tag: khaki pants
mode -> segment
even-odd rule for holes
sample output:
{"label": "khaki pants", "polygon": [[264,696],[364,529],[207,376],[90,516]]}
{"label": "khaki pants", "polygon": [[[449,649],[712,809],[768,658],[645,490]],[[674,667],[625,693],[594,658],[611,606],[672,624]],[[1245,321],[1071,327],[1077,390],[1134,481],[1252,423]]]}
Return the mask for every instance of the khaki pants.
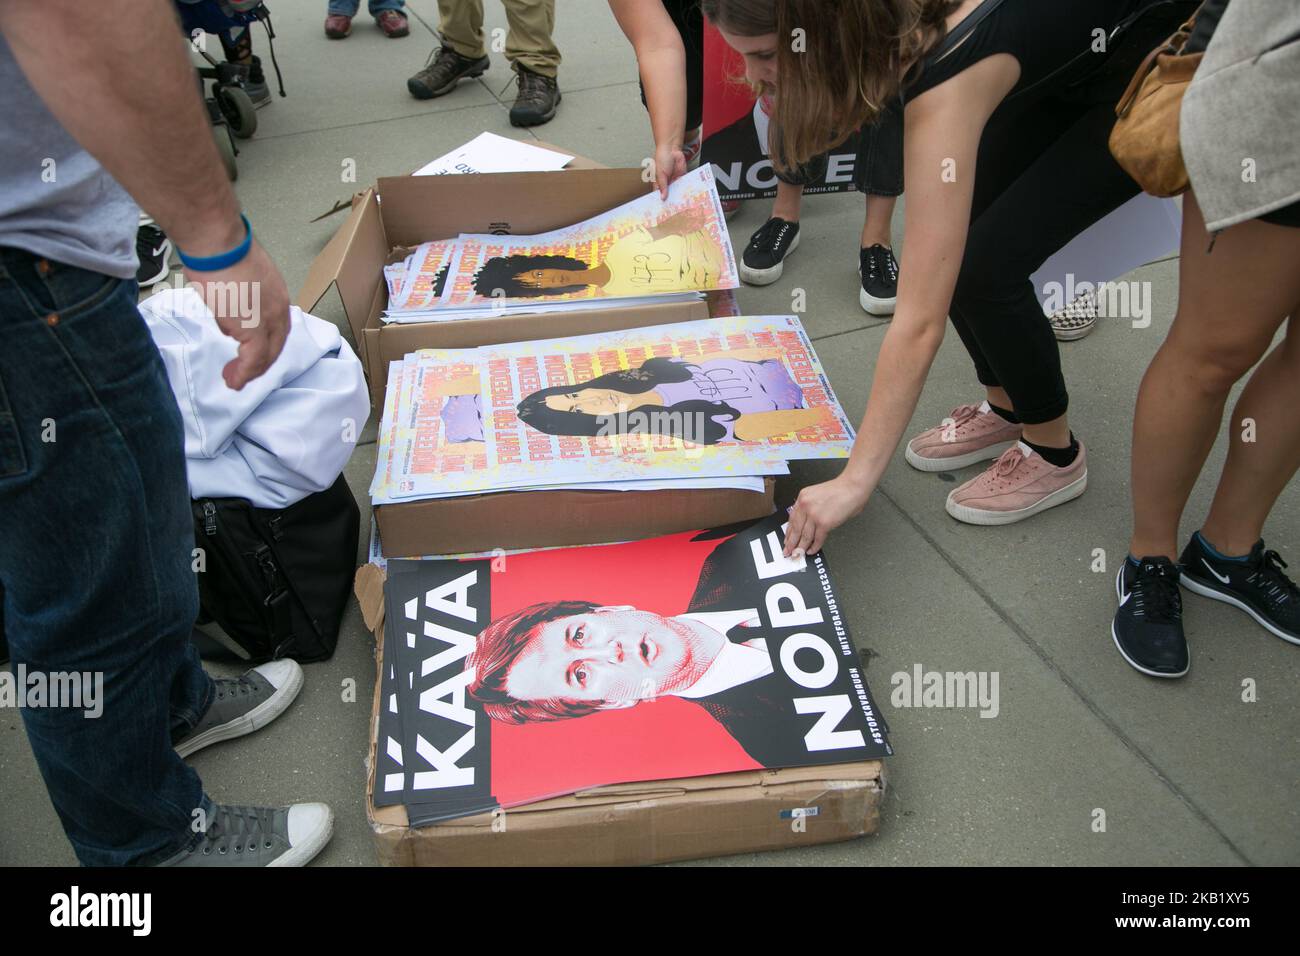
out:
{"label": "khaki pants", "polygon": [[[562,58],[552,39],[555,17],[555,0],[503,0],[509,26],[505,42],[504,53],[508,60],[543,76],[555,78]],[[483,0],[438,0],[440,20],[439,29],[445,43],[463,57],[477,58],[487,55],[483,31],[484,14]]]}

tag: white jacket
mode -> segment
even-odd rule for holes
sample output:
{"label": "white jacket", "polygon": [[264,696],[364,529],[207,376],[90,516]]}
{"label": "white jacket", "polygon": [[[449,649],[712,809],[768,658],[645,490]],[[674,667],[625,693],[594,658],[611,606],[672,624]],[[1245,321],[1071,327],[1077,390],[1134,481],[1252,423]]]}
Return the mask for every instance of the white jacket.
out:
{"label": "white jacket", "polygon": [[266,373],[235,392],[222,379],[222,369],[237,353],[237,343],[220,331],[201,297],[190,288],[167,290],[140,303],[139,309],[162,356],[184,422],[187,469],[191,497],[240,497],[260,507],[283,508],[333,484],[348,460],[369,413],[369,399],[360,362],[333,324],[292,307],[290,311],[291,328],[282,352]]}

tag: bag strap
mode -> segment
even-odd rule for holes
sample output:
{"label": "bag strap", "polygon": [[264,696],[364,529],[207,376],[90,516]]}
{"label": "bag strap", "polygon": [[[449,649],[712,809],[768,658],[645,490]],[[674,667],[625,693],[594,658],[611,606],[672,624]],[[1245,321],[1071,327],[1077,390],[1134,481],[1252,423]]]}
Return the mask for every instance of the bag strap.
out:
{"label": "bag strap", "polygon": [[1122,118],[1126,116],[1132,107],[1142,84],[1157,64],[1158,57],[1162,54],[1180,56],[1195,25],[1197,17],[1204,6],[1204,1],[1176,31],[1159,46],[1150,51],[1142,61],[1116,105],[1115,112],[1117,117]]}
{"label": "bag strap", "polygon": [[933,64],[940,62],[956,49],[959,44],[974,31],[985,18],[994,12],[1002,4],[1003,0],[985,0],[982,4],[970,13],[949,32],[945,36],[938,46],[933,49],[926,58],[928,63]]}

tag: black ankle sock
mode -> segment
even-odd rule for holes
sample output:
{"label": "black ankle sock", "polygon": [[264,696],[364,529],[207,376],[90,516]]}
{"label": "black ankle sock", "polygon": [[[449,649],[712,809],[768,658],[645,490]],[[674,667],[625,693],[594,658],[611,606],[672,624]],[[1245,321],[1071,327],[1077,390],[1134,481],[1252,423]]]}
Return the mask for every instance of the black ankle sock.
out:
{"label": "black ankle sock", "polygon": [[1024,443],[1051,464],[1057,467],[1065,467],[1073,463],[1078,454],[1079,444],[1071,432],[1069,446],[1065,448],[1058,448],[1039,445],[1022,438]]}
{"label": "black ankle sock", "polygon": [[1020,420],[1017,415],[1013,411],[1001,408],[989,402],[991,412],[992,411],[1007,421],[1014,424],[1019,424]]}

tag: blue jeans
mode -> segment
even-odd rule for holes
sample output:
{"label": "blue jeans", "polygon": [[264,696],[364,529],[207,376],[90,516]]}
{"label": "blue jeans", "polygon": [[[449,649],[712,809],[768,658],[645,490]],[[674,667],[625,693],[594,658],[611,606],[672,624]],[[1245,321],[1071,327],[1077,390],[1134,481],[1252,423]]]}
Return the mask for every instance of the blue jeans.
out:
{"label": "blue jeans", "polygon": [[[360,0],[329,0],[328,7],[328,13],[332,15],[339,14],[347,16],[356,16],[360,6]],[[372,16],[387,10],[403,11],[405,0],[368,0],[368,10]]]}
{"label": "blue jeans", "polygon": [[212,810],[198,776],[173,750],[172,741],[195,726],[215,693],[189,638],[199,605],[191,555],[194,544],[180,416],[159,355],[135,306],[136,283],[40,259],[18,249],[0,248],[0,597],[13,667],[32,672],[102,674],[101,714],[93,718],[80,706],[26,706],[21,711],[33,752],[66,834],[84,865],[152,864],[199,841],[193,822],[209,818]]}

